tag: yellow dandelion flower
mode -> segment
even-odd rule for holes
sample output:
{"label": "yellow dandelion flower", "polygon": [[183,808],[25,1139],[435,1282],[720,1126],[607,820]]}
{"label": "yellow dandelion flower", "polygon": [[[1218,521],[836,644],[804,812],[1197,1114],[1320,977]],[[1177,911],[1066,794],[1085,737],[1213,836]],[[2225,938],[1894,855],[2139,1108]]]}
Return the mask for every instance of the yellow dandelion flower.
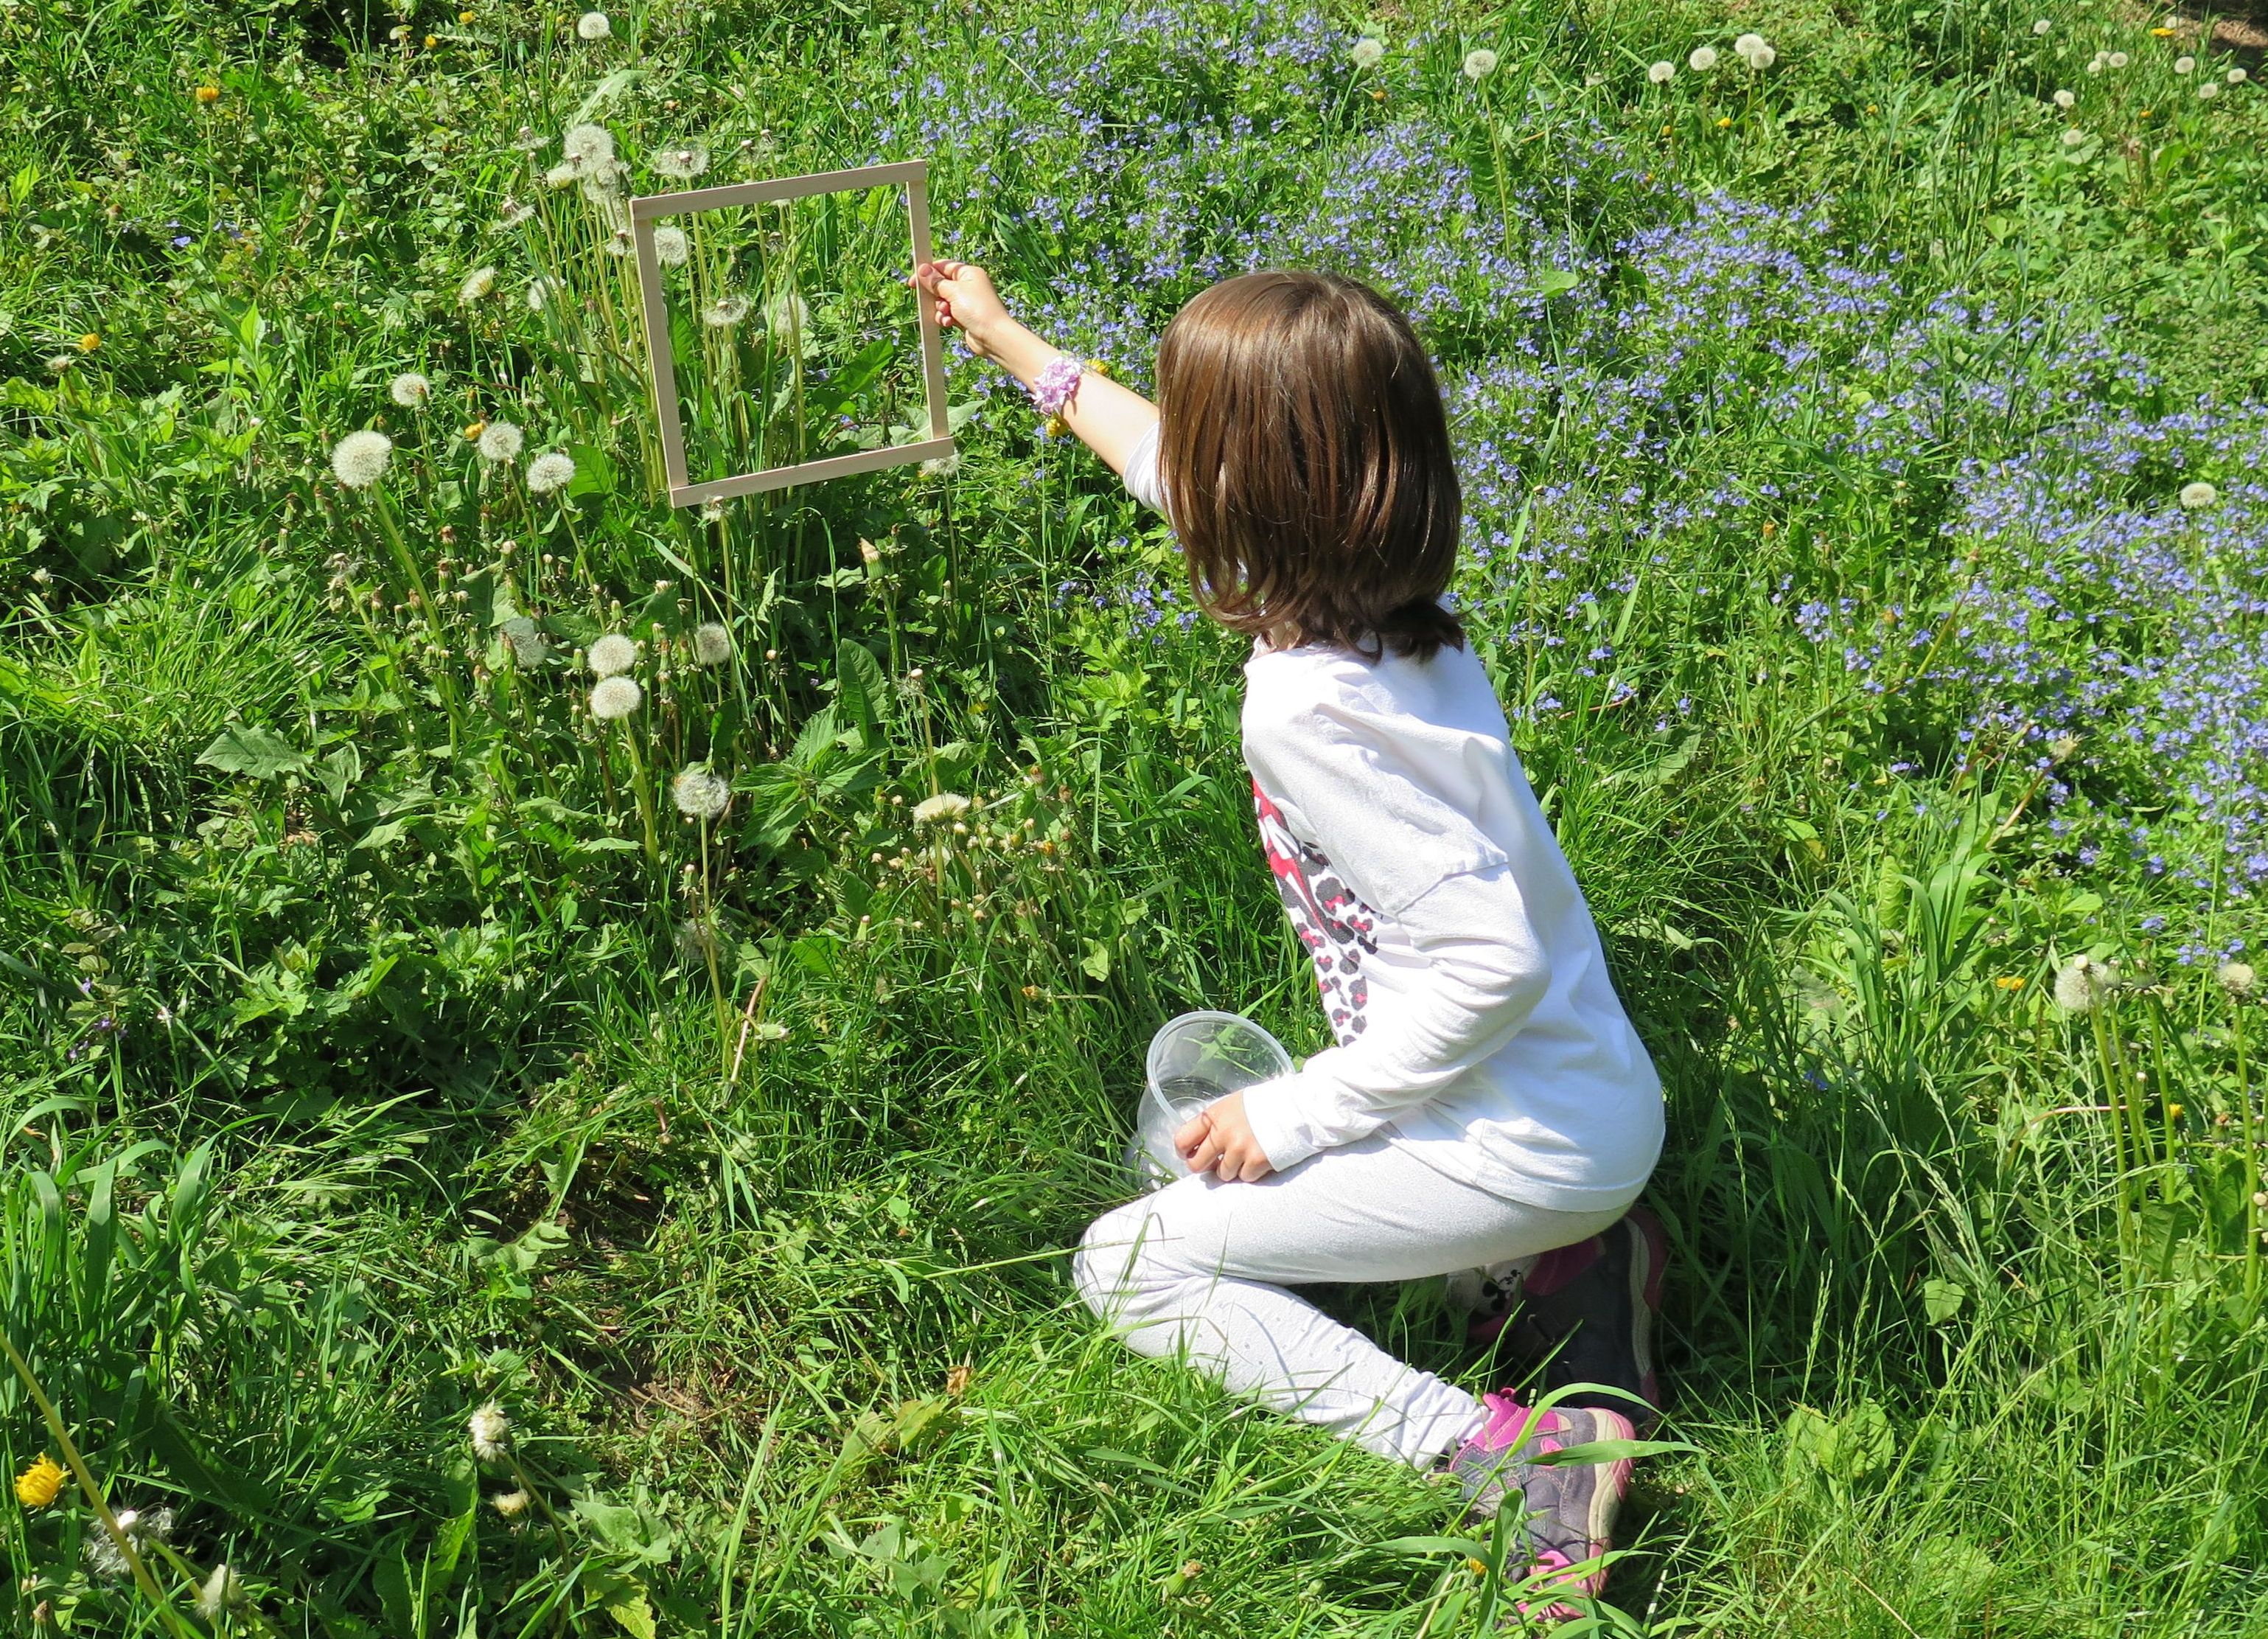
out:
{"label": "yellow dandelion flower", "polygon": [[1111,379],[1113,374],[1112,367],[1107,360],[1101,358],[1092,358],[1086,361],[1086,369],[1106,379]]}
{"label": "yellow dandelion flower", "polygon": [[221,95],[220,91],[217,85],[208,83],[196,87],[194,93],[195,99],[198,103],[208,105],[217,102]]}
{"label": "yellow dandelion flower", "polygon": [[468,441],[477,440],[486,430],[488,425],[483,417],[467,424],[462,430],[462,435]]}
{"label": "yellow dandelion flower", "polygon": [[76,344],[81,353],[92,353],[100,345],[99,336],[92,331],[84,334],[77,338]]}
{"label": "yellow dandelion flower", "polygon": [[19,1501],[26,1508],[43,1508],[53,1503],[60,1493],[64,1477],[64,1470],[50,1457],[43,1453],[15,1480],[15,1491]]}
{"label": "yellow dandelion flower", "polygon": [[2012,992],[2021,989],[2027,982],[2026,977],[2020,975],[2003,975],[1994,980],[1995,987],[2007,992]]}
{"label": "yellow dandelion flower", "polygon": [[2174,28],[2161,26],[2152,28],[2150,32],[2154,37],[2163,39],[2174,37],[2179,32]]}
{"label": "yellow dandelion flower", "polygon": [[424,48],[430,49],[433,48],[438,46],[438,37],[430,33],[423,36],[423,42]]}
{"label": "yellow dandelion flower", "polygon": [[474,11],[468,9],[460,11],[458,15],[458,20],[460,26],[470,26],[475,19],[475,15]]}
{"label": "yellow dandelion flower", "polygon": [[2179,1103],[2170,1103],[2166,1107],[2166,1112],[2169,1119],[2177,1121],[2181,1119],[2184,1111],[2184,1105]]}
{"label": "yellow dandelion flower", "polygon": [[1480,1559],[1469,1556],[1465,1565],[1469,1574],[1477,1576],[1484,1576],[1488,1569],[1487,1564]]}
{"label": "yellow dandelion flower", "polygon": [[1721,129],[1729,128],[1733,122],[1730,116],[1721,116],[1716,122],[1718,129]]}

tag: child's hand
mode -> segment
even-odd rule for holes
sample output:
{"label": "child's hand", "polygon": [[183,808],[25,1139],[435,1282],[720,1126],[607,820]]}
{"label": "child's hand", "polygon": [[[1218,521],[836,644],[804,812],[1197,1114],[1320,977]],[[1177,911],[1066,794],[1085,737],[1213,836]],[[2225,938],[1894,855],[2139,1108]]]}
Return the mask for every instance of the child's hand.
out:
{"label": "child's hand", "polygon": [[936,320],[942,328],[963,329],[972,351],[982,357],[992,357],[1004,333],[1014,323],[983,267],[949,259],[918,264],[911,282],[936,304]]}
{"label": "child's hand", "polygon": [[1241,1093],[1233,1093],[1212,1103],[1177,1131],[1173,1142],[1193,1174],[1212,1171],[1224,1182],[1258,1180],[1274,1170],[1248,1122]]}

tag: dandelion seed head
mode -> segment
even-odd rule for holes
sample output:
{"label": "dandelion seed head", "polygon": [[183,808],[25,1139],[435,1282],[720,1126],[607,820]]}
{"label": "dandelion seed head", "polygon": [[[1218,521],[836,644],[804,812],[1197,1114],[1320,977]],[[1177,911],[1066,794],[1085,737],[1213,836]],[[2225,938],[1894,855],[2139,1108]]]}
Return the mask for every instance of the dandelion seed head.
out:
{"label": "dandelion seed head", "polygon": [[919,464],[921,471],[928,476],[950,477],[958,471],[961,462],[961,452],[957,448],[944,455],[924,459]]}
{"label": "dandelion seed head", "polygon": [[334,474],[340,484],[350,490],[364,490],[376,484],[386,471],[393,446],[388,436],[372,428],[348,433],[332,450],[329,461]]}
{"label": "dandelion seed head", "polygon": [[431,384],[428,377],[417,372],[405,372],[394,377],[389,384],[389,396],[396,405],[408,409],[420,409],[429,401],[431,391]]}
{"label": "dandelion seed head", "polygon": [[2224,77],[2226,83],[2232,86],[2244,84],[2249,78],[2249,72],[2244,67],[2239,66],[2228,69]]}
{"label": "dandelion seed head", "polygon": [[2058,89],[2053,92],[2052,100],[2058,108],[2067,111],[2074,107],[2077,100],[2075,93],[2067,89]]}
{"label": "dandelion seed head", "polygon": [[1647,75],[1649,82],[1657,85],[1668,83],[1675,77],[1675,63],[1668,60],[1656,61],[1648,67]]}
{"label": "dandelion seed head", "polygon": [[477,440],[476,447],[481,458],[493,465],[516,461],[524,447],[524,434],[519,427],[508,422],[496,421],[485,427]]}
{"label": "dandelion seed head", "polygon": [[911,816],[917,823],[933,823],[952,818],[966,812],[970,808],[970,801],[967,796],[952,793],[940,793],[924,799],[915,806]]}
{"label": "dandelion seed head", "polygon": [[665,267],[680,267],[685,265],[689,257],[689,242],[684,230],[671,225],[655,229],[653,241],[657,259]]}
{"label": "dandelion seed head", "polygon": [[707,149],[697,147],[684,147],[659,151],[652,156],[651,163],[654,171],[659,175],[675,180],[689,180],[703,173],[709,166],[710,158]]}
{"label": "dandelion seed head", "polygon": [[810,315],[808,306],[799,294],[792,291],[784,291],[775,294],[765,306],[765,321],[768,327],[776,331],[792,330],[799,332],[808,328]]}
{"label": "dandelion seed head", "polygon": [[622,195],[628,167],[618,161],[608,161],[585,169],[578,174],[579,190],[585,200],[600,207],[608,219],[621,226],[622,220]]}
{"label": "dandelion seed head", "polygon": [[2044,36],[2050,33],[2052,26],[2050,19],[2043,18],[2034,20],[2032,31],[2035,36]]}
{"label": "dandelion seed head", "polygon": [[243,1606],[245,1598],[241,1580],[231,1567],[224,1562],[215,1566],[200,1588],[195,1602],[198,1613],[210,1624],[217,1624],[223,1615]]}
{"label": "dandelion seed head", "polygon": [[2199,99],[2209,100],[2220,95],[2221,85],[2210,80],[2199,84],[2197,89],[2197,94]]}
{"label": "dandelion seed head", "polygon": [[1373,37],[1365,36],[1357,40],[1350,50],[1350,58],[1357,68],[1365,70],[1376,66],[1383,58],[1386,49],[1382,42]]}
{"label": "dandelion seed head", "polygon": [[2075,148],[2082,144],[2087,139],[2087,133],[2076,128],[2065,130],[2061,140],[2066,146]]}
{"label": "dandelion seed head", "polygon": [[1495,70],[1499,60],[1497,52],[1482,47],[1469,52],[1463,59],[1462,71],[1469,79],[1477,81],[1485,78]]}
{"label": "dandelion seed head", "polygon": [[482,266],[472,270],[460,284],[459,296],[460,304],[470,304],[488,295],[495,288],[497,274],[494,266]]}
{"label": "dandelion seed head", "polygon": [[703,764],[688,765],[672,782],[672,800],[681,813],[696,820],[713,821],[723,814],[730,801],[731,790],[729,782]]}
{"label": "dandelion seed head", "polygon": [[711,301],[703,309],[702,317],[704,325],[715,329],[726,329],[740,323],[750,311],[750,304],[745,297],[726,295]]}
{"label": "dandelion seed head", "polygon": [[692,646],[696,663],[706,668],[723,664],[731,658],[734,651],[734,644],[729,631],[724,624],[715,622],[704,622],[696,626],[692,634]]}
{"label": "dandelion seed head", "polygon": [[611,164],[616,158],[615,139],[606,128],[594,122],[584,122],[570,128],[562,137],[562,152],[565,159],[579,170]]}
{"label": "dandelion seed head", "polygon": [[563,161],[547,169],[542,179],[547,187],[556,189],[563,188],[576,182],[581,175],[580,168],[570,161]]}
{"label": "dandelion seed head", "polygon": [[2209,482],[2199,480],[2183,485],[2178,492],[2177,498],[2180,506],[2186,510],[2200,510],[2213,506],[2220,498],[2217,488]]}
{"label": "dandelion seed head", "polygon": [[541,312],[551,299],[559,293],[560,288],[555,281],[547,277],[539,277],[529,283],[526,294],[526,305],[531,312]]}
{"label": "dandelion seed head", "polygon": [[611,23],[603,12],[593,11],[582,14],[576,24],[576,33],[580,39],[587,42],[603,41],[612,35]]}
{"label": "dandelion seed head", "polygon": [[2194,72],[2197,66],[2196,58],[2184,55],[2175,59],[2171,66],[2174,73],[2178,76],[2187,76]]}
{"label": "dandelion seed head", "polygon": [[529,462],[524,476],[530,492],[540,495],[553,493],[565,487],[575,477],[576,467],[571,458],[562,452],[552,451],[541,454]]}
{"label": "dandelion seed head", "polygon": [[516,1518],[525,1512],[531,1502],[530,1495],[522,1488],[510,1491],[493,1495],[490,1499],[491,1504],[499,1516],[507,1519]]}
{"label": "dandelion seed head", "polygon": [[2257,987],[2257,977],[2253,966],[2240,961],[2223,961],[2217,969],[2216,977],[2222,990],[2232,999],[2242,999],[2250,996]]}
{"label": "dandelion seed head", "polygon": [[626,676],[605,677],[593,687],[588,700],[589,708],[594,719],[603,722],[621,720],[637,711],[644,702],[643,690],[636,681]]}
{"label": "dandelion seed head", "polygon": [[476,1409],[468,1420],[468,1432],[473,1452],[479,1460],[489,1463],[502,1463],[508,1457],[512,1434],[512,1423],[499,1405],[492,1399]]}
{"label": "dandelion seed head", "polygon": [[2052,992],[2056,1003],[2066,1011],[2075,1013],[2089,1012],[2100,1004],[2116,982],[2116,969],[2110,964],[2098,963],[2085,955],[2075,956],[2058,970]]}
{"label": "dandelion seed head", "polygon": [[1719,62],[1719,54],[1714,48],[1705,45],[1695,48],[1689,55],[1687,62],[1689,69],[1693,71],[1704,73],[1712,70]]}
{"label": "dandelion seed head", "polygon": [[2130,55],[2123,51],[2113,51],[2107,54],[2104,60],[2109,68],[2115,70],[2125,69],[2131,61]]}
{"label": "dandelion seed head", "polygon": [[594,676],[602,679],[611,678],[630,669],[637,661],[637,645],[630,638],[619,632],[602,635],[591,645],[586,656],[586,665]]}

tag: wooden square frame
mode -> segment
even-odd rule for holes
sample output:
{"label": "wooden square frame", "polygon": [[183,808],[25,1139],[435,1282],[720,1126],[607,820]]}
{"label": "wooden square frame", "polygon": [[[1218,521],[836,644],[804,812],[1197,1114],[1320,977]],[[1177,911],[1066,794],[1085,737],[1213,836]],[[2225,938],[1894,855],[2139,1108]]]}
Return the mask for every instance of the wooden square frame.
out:
{"label": "wooden square frame", "polygon": [[927,161],[912,161],[637,197],[630,204],[653,393],[672,506],[698,506],[724,497],[762,491],[946,456],[955,448],[948,422],[940,335],[932,304],[915,293],[930,438],[924,440],[853,453],[696,484],[688,474],[662,273],[655,244],[655,225],[666,218],[715,209],[782,202],[817,195],[895,186],[904,188],[913,266],[932,260],[926,191]]}

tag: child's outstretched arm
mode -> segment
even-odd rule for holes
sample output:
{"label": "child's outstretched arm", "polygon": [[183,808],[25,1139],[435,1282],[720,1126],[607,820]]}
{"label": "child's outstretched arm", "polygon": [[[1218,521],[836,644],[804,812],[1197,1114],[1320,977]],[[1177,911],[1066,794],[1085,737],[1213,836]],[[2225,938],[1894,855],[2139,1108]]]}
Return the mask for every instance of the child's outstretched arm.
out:
{"label": "child's outstretched arm", "polygon": [[[1028,388],[1049,363],[1064,354],[1010,315],[983,268],[956,261],[940,260],[917,267],[912,280],[923,294],[935,302],[937,320],[942,327],[961,329],[974,353],[998,363]],[[1158,418],[1157,407],[1130,389],[1090,371],[1062,414],[1065,425],[1116,472],[1123,474],[1141,440]]]}

